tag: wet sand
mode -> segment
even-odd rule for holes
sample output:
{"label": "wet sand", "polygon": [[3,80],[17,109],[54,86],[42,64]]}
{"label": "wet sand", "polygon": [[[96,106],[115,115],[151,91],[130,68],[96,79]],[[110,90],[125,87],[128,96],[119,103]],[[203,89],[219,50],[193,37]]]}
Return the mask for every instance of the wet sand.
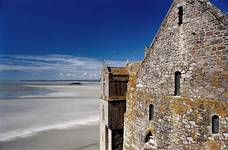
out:
{"label": "wet sand", "polygon": [[4,143],[1,144],[1,150],[98,150],[99,146],[98,125],[86,125],[84,126],[60,130],[51,130],[38,133],[35,135],[24,138],[20,138]]}
{"label": "wet sand", "polygon": [[56,92],[41,96],[31,95],[14,99],[0,99],[0,116],[1,120],[0,125],[0,150],[98,150],[99,132],[98,122],[99,110],[99,85],[82,85],[78,86],[40,86],[54,91]]}

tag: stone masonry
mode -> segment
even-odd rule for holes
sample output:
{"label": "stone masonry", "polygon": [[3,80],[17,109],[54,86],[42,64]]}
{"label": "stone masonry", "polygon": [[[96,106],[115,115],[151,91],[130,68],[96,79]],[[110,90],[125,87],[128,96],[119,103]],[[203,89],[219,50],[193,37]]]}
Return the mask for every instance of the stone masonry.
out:
{"label": "stone masonry", "polygon": [[100,105],[100,150],[153,150],[157,149],[162,150],[228,150],[228,67],[227,63],[228,51],[228,15],[224,13],[207,0],[174,0],[151,45],[145,48],[145,56],[142,62],[133,64],[129,64],[122,68],[104,66],[101,80],[103,89],[102,94],[102,99]]}
{"label": "stone masonry", "polygon": [[[208,1],[206,0],[174,0],[172,5],[157,34],[153,42],[147,50],[145,57],[135,77],[131,77],[128,85],[127,104],[127,109],[125,114],[124,127],[124,150],[131,150],[154,149],[187,150],[224,150],[228,149],[228,93],[227,89],[228,85],[228,68],[227,64],[228,44],[228,31],[227,27],[228,23],[227,16]],[[153,119],[148,119],[151,114],[150,105],[153,105]],[[149,132],[153,140],[145,141]],[[174,75],[178,72],[180,75],[179,83],[175,82],[179,79]],[[175,95],[175,89],[179,89],[180,95]],[[150,141],[155,146],[150,148]],[[213,116],[218,119],[213,120]]]}

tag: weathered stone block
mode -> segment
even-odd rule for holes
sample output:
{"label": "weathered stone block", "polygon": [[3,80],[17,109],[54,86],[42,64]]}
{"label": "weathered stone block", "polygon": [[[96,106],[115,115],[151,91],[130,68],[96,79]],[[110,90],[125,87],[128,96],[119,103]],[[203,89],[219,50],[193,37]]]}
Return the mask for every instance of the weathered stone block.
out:
{"label": "weathered stone block", "polygon": [[[228,120],[224,119],[228,117],[228,106],[227,79],[225,71],[227,68],[227,55],[228,33],[227,26],[224,26],[225,22],[223,18],[224,14],[210,3],[206,0],[175,0],[157,34],[148,50],[136,76],[134,83],[128,87],[127,102],[127,110],[125,114],[124,131],[124,149],[129,150],[141,150],[148,144],[144,142],[149,130],[158,146],[158,149],[183,150],[187,149],[202,150],[206,149],[215,150],[221,150],[227,148],[228,144],[225,139],[228,128]],[[219,133],[212,133],[212,116],[219,115]],[[183,6],[183,23],[178,26],[179,20],[178,11],[180,6]],[[153,120],[149,120],[149,107],[151,103],[154,107],[154,116]],[[181,72],[181,77],[178,81],[174,72]],[[180,89],[180,94],[175,96],[175,90]]]}

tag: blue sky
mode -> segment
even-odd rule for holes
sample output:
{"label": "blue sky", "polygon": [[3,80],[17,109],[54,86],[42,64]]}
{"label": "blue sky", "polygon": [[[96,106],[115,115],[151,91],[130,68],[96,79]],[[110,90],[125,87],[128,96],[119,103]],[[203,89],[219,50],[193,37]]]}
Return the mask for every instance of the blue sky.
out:
{"label": "blue sky", "polygon": [[[66,79],[99,78],[99,72],[101,64],[105,60],[114,65],[115,64],[119,65],[124,63],[128,59],[135,61],[143,58],[144,51],[144,47],[150,44],[171,4],[173,0],[165,0],[165,2],[160,0],[0,0],[0,61],[1,65],[0,72],[0,78],[4,80],[37,79]],[[212,0],[219,8],[228,13],[228,0]],[[89,65],[94,67],[88,67]]]}

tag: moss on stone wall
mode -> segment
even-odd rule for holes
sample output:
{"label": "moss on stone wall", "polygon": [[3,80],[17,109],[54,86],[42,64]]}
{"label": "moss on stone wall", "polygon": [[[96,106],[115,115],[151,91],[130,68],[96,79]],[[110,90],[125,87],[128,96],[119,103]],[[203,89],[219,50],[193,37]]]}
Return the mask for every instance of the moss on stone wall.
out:
{"label": "moss on stone wall", "polygon": [[[219,17],[224,15],[206,0],[175,0],[148,51],[137,73],[130,75],[127,97],[127,111],[125,115],[125,129],[124,150],[136,150],[143,149],[144,143],[143,139],[147,130],[154,130],[153,135],[158,145],[158,149],[185,150],[185,149],[194,150],[224,150],[228,148],[228,95],[227,88],[228,78],[227,59],[228,39],[227,41],[228,30]],[[219,134],[212,134],[211,125],[211,117],[218,114],[220,121]],[[180,97],[174,96],[175,86],[175,72],[181,72],[180,86]],[[178,7],[183,5],[183,24],[178,26]],[[154,104],[154,115],[153,120],[149,120],[149,105]]]}
{"label": "moss on stone wall", "polygon": [[172,100],[171,105],[171,110],[172,110],[177,114],[182,115],[186,114],[187,110],[192,109],[196,111],[199,110],[200,107],[202,107],[206,109],[208,109],[212,111],[216,114],[217,114],[222,117],[228,116],[228,102],[219,100],[211,99],[212,100],[206,99],[197,99],[193,100],[185,98],[177,97],[166,97],[171,100]]}
{"label": "moss on stone wall", "polygon": [[[154,96],[147,91],[142,89],[136,91],[136,88],[132,88],[132,90],[128,92],[128,110],[125,114],[125,126],[127,129],[128,135],[138,135],[127,139],[128,149],[135,149],[129,145],[134,145],[138,139],[141,130],[134,130],[140,125],[144,133],[141,133],[145,136],[145,131],[151,131],[153,135],[157,135],[159,136],[161,132],[164,132],[163,129],[166,125],[161,122],[168,123],[173,130],[165,131],[170,134],[170,137],[177,142],[185,143],[185,149],[192,149],[192,147],[199,150],[209,150],[217,150],[222,149],[225,145],[224,140],[225,138],[223,134],[219,134],[218,137],[212,135],[208,131],[210,126],[210,119],[212,115],[219,115],[221,122],[220,127],[221,133],[224,133],[227,129],[225,118],[228,117],[228,102],[214,99],[196,99],[194,100],[187,98],[172,96],[164,96],[160,95]],[[152,122],[147,119],[148,112],[149,111],[141,108],[147,108],[151,103],[156,107],[154,120]],[[219,142],[215,140],[219,137],[223,141]],[[147,120],[143,122],[138,119]],[[158,139],[161,137],[157,137],[157,141]]]}

